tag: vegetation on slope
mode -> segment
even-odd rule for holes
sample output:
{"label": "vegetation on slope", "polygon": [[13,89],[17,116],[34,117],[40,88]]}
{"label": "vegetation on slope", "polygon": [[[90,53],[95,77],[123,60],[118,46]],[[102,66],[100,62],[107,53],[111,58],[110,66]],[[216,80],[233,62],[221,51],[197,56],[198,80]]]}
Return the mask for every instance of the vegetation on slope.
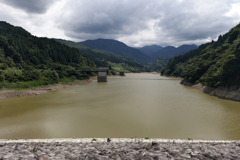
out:
{"label": "vegetation on slope", "polygon": [[[78,49],[72,48],[55,41],[51,39],[45,38],[40,38],[33,36],[29,33],[20,27],[15,27],[5,22],[0,22],[0,88],[9,87],[13,86],[14,87],[26,88],[33,86],[48,84],[57,83],[63,79],[69,78],[73,80],[76,79],[86,79],[89,75],[82,73],[78,72],[78,70],[85,69],[94,68],[96,67],[93,61],[92,61],[87,57],[81,54]],[[34,82],[29,87],[29,82]]]}
{"label": "vegetation on slope", "polygon": [[165,57],[159,56],[151,65],[149,68],[150,71],[162,72],[161,71],[168,63],[174,56],[169,56]]}
{"label": "vegetation on slope", "polygon": [[166,67],[161,72],[162,75],[182,77],[192,83],[201,83],[207,86],[215,87],[222,86],[231,86],[233,85],[240,86],[240,63],[239,65],[240,59],[240,23],[236,27],[232,28],[229,32],[222,36],[221,34],[216,42],[213,41],[202,45],[197,49],[176,57],[168,63]]}
{"label": "vegetation on slope", "polygon": [[79,49],[81,53],[85,55],[95,63],[97,67],[109,67],[109,68],[118,72],[140,72],[147,71],[147,67],[145,67],[137,62],[126,58],[115,53],[103,50],[97,49],[92,49],[82,44],[64,40],[58,39],[55,40],[71,47],[73,47]]}

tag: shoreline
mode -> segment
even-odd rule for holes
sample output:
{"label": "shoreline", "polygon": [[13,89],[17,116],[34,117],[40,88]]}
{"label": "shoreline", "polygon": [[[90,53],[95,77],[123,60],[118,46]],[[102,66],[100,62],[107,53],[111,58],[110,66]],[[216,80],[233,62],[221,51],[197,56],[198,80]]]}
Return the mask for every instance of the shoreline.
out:
{"label": "shoreline", "polygon": [[215,88],[209,87],[204,85],[200,83],[196,84],[193,84],[184,79],[180,77],[168,76],[162,75],[160,76],[172,78],[177,78],[181,79],[180,83],[181,85],[191,87],[197,89],[206,94],[217,97],[221,99],[230,100],[240,102],[240,87],[236,86],[226,87],[222,86]]}
{"label": "shoreline", "polygon": [[219,86],[221,87],[214,88],[202,85],[201,83],[195,84],[193,84],[184,79],[181,79],[183,80],[179,83],[185,86],[189,86],[190,87],[195,88],[203,92],[204,93],[208,94],[212,96],[215,96],[221,99],[232,100],[232,101],[236,101],[240,102],[240,87],[235,86],[227,87]]}
{"label": "shoreline", "polygon": [[68,86],[70,86],[86,84],[90,83],[97,78],[95,75],[94,77],[90,77],[90,79],[85,79],[87,80],[73,82],[67,83],[59,83],[50,85],[42,86],[44,87],[39,87],[32,89],[30,88],[26,90],[19,90],[9,89],[5,89],[1,91],[0,92],[0,100],[6,99],[10,98],[19,97],[33,96],[43,94],[51,91],[58,90],[62,89]]}
{"label": "shoreline", "polygon": [[[214,143],[212,144],[219,143],[240,143],[240,140],[205,140],[183,139],[179,139],[151,138],[110,138],[112,143],[113,142],[117,143],[124,142],[129,142],[127,143],[136,142],[148,142],[167,143]],[[107,142],[107,139],[109,138],[51,138],[49,139],[0,139],[0,144],[7,143],[82,143],[103,142]]]}
{"label": "shoreline", "polygon": [[[17,97],[19,97],[34,96],[46,93],[51,91],[58,90],[62,89],[68,86],[72,86],[77,85],[87,84],[92,82],[92,80],[96,80],[97,78],[97,76],[92,76],[94,77],[90,77],[90,79],[88,79],[80,81],[73,82],[67,83],[60,83],[39,87],[32,89],[31,88],[24,90],[6,89],[1,90],[0,93],[0,101],[4,99],[12,98]],[[143,72],[141,74],[148,73],[155,74],[159,74],[156,72]],[[116,76],[120,76],[118,75],[108,75],[108,77]]]}

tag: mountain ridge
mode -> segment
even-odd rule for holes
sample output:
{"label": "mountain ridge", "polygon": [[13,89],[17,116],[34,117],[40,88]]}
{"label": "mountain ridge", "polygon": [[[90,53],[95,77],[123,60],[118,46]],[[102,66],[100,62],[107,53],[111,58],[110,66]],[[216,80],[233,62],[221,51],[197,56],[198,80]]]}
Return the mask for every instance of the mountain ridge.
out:
{"label": "mountain ridge", "polygon": [[19,26],[15,26],[11,24],[6,22],[7,21],[0,21],[0,29],[11,29],[15,31],[20,31],[30,34],[28,35],[32,35],[30,33],[21,27]]}
{"label": "mountain ridge", "polygon": [[194,44],[190,45],[185,44],[183,45],[182,45],[178,47],[171,46],[167,46],[158,51],[152,53],[148,56],[153,60],[156,60],[158,56],[166,57],[169,56],[177,56],[185,53],[191,50],[198,48],[198,46]]}
{"label": "mountain ridge", "polygon": [[87,46],[93,49],[99,49],[109,51],[129,59],[134,60],[140,63],[141,64],[146,65],[150,62],[150,58],[146,55],[140,51],[134,48],[128,46],[122,42],[116,40],[110,39],[106,39],[98,38],[100,39],[92,40],[88,40],[81,42],[77,42],[79,43]]}
{"label": "mountain ridge", "polygon": [[165,47],[163,47],[156,45],[149,45],[151,46],[137,47],[139,48],[135,48],[139,50],[148,56],[152,53],[160,50],[164,48]]}
{"label": "mountain ridge", "polygon": [[107,51],[98,49],[92,49],[87,46],[83,45],[83,44],[71,41],[60,39],[54,39],[57,41],[67,45],[71,47],[77,48],[83,54],[87,56],[92,60],[93,60],[95,64],[99,67],[106,67],[111,66],[112,70],[113,68],[114,70],[115,66],[119,66],[117,67],[124,65],[124,68],[129,71],[131,71],[133,72],[137,70],[140,71],[146,71],[142,69],[144,69],[144,66],[136,62],[119,55],[112,52]]}

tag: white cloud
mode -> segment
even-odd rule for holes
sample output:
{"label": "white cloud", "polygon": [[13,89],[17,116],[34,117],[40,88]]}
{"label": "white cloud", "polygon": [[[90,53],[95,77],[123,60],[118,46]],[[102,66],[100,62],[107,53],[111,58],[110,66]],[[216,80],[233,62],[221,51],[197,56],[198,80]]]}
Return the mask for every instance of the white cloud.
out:
{"label": "white cloud", "polygon": [[225,16],[230,17],[228,18],[233,18],[237,24],[238,23],[240,22],[240,2],[236,2],[238,3],[232,3],[231,6],[231,10],[226,13]]}

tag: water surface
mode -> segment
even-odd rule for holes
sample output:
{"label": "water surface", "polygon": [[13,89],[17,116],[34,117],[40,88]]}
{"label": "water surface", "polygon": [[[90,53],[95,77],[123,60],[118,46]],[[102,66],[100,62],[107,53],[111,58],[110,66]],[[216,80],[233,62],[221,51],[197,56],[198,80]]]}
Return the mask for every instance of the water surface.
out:
{"label": "water surface", "polygon": [[109,77],[107,83],[97,83],[97,80],[92,83],[83,85],[68,87],[62,90],[54,91],[36,96],[6,99],[0,101],[0,138],[68,138],[109,137],[122,138],[139,137],[162,138],[186,138],[215,140],[219,139],[230,140],[240,140],[240,102],[220,99],[203,93],[196,89],[179,85],[181,79],[162,77],[157,74],[127,74],[126,77]]}

